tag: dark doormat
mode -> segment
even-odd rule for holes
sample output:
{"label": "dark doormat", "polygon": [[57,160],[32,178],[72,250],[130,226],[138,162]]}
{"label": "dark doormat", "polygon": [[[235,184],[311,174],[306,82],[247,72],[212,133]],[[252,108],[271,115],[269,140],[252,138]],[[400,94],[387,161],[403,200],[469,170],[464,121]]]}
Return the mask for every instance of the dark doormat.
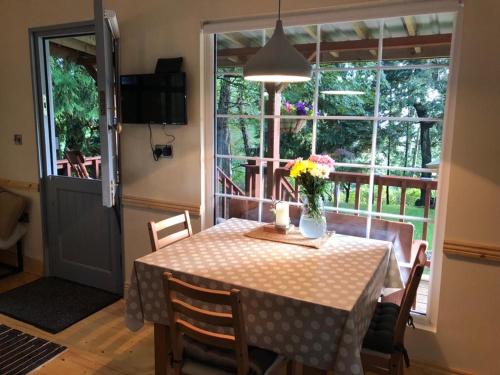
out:
{"label": "dark doormat", "polygon": [[19,375],[27,374],[31,371],[39,367],[65,350],[66,347],[41,339],[11,328],[4,325],[0,325],[0,374]]}
{"label": "dark doormat", "polygon": [[50,333],[57,333],[85,318],[120,299],[119,295],[54,277],[45,277],[4,293],[0,294],[0,313],[32,325]]}

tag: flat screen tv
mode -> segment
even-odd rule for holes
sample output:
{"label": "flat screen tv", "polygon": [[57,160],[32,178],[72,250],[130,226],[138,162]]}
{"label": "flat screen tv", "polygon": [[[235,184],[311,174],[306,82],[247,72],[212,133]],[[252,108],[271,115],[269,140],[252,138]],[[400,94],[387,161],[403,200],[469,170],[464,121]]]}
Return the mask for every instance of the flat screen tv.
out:
{"label": "flat screen tv", "polygon": [[180,73],[159,74],[122,75],[120,78],[121,90],[121,111],[123,123],[146,124],[160,124],[183,125],[187,123],[186,106],[186,80],[185,73],[179,72]]}

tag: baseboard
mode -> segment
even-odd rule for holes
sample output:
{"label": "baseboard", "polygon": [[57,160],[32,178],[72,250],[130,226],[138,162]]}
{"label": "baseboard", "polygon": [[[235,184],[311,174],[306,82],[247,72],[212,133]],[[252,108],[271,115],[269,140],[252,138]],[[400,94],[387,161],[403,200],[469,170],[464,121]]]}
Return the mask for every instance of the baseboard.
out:
{"label": "baseboard", "polygon": [[415,360],[411,359],[411,365],[410,369],[417,371],[409,371],[410,374],[421,375],[419,374],[425,375],[429,374],[436,375],[475,375],[475,373],[462,370],[446,367],[439,366],[422,361]]}
{"label": "baseboard", "polygon": [[[44,271],[43,261],[28,256],[24,256],[24,272],[39,276],[43,276]],[[2,250],[0,253],[0,262],[5,263],[11,265],[17,265],[17,256],[15,252],[10,250]]]}

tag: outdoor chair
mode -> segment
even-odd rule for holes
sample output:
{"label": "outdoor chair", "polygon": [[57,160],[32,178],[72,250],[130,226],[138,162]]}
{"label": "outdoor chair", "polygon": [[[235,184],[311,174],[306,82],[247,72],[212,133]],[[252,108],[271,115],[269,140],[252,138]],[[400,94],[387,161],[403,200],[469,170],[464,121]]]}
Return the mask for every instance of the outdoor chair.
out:
{"label": "outdoor chair", "polygon": [[87,178],[85,179],[91,178],[86,168],[85,163],[85,158],[81,151],[77,150],[66,150],[65,155],[72,168],[75,172],[77,177],[82,178]]}
{"label": "outdoor chair", "polygon": [[[226,375],[230,374],[245,375],[270,375],[282,370],[287,364],[284,358],[273,352],[255,347],[248,346],[247,342],[240,291],[235,289],[228,291],[207,289],[192,285],[173,277],[171,273],[164,273],[163,284],[166,300],[172,351],[171,365],[174,375]],[[210,310],[197,307],[187,302],[186,298],[210,305],[214,308]],[[213,331],[218,327],[229,328],[232,333],[223,334]]]}
{"label": "outdoor chair", "polygon": [[[150,237],[151,245],[153,252],[186,238],[190,237],[193,234],[191,225],[189,212],[186,209],[185,213],[157,222],[152,221],[148,223],[148,229]],[[185,228],[181,230],[159,239],[159,232],[171,227],[182,224]]]}

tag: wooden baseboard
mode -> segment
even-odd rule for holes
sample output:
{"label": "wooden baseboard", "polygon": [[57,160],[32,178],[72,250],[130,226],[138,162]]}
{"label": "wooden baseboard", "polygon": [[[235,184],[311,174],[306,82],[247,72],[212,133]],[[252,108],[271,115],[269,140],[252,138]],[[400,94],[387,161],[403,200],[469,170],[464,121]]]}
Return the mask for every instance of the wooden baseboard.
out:
{"label": "wooden baseboard", "polygon": [[2,187],[6,189],[19,190],[34,192],[39,192],[39,184],[35,182],[31,182],[16,180],[6,179],[0,178],[0,187]]}
{"label": "wooden baseboard", "polygon": [[411,365],[409,373],[412,375],[426,375],[430,374],[435,375],[475,375],[474,373],[462,370],[439,366],[416,360],[411,360]]}
{"label": "wooden baseboard", "polygon": [[458,240],[445,240],[443,248],[445,254],[450,255],[461,256],[470,258],[474,258],[488,260],[500,262],[500,246],[487,244],[469,242]]}
{"label": "wooden baseboard", "polygon": [[201,209],[199,205],[188,204],[176,202],[172,202],[161,200],[147,198],[130,195],[122,195],[122,202],[124,206],[152,209],[171,212],[183,212],[187,209],[191,215],[200,216]]}
{"label": "wooden baseboard", "polygon": [[[43,276],[44,270],[43,261],[28,256],[24,256],[24,272],[39,276]],[[0,253],[0,262],[11,265],[17,265],[17,256],[15,251],[7,250],[2,250]]]}

